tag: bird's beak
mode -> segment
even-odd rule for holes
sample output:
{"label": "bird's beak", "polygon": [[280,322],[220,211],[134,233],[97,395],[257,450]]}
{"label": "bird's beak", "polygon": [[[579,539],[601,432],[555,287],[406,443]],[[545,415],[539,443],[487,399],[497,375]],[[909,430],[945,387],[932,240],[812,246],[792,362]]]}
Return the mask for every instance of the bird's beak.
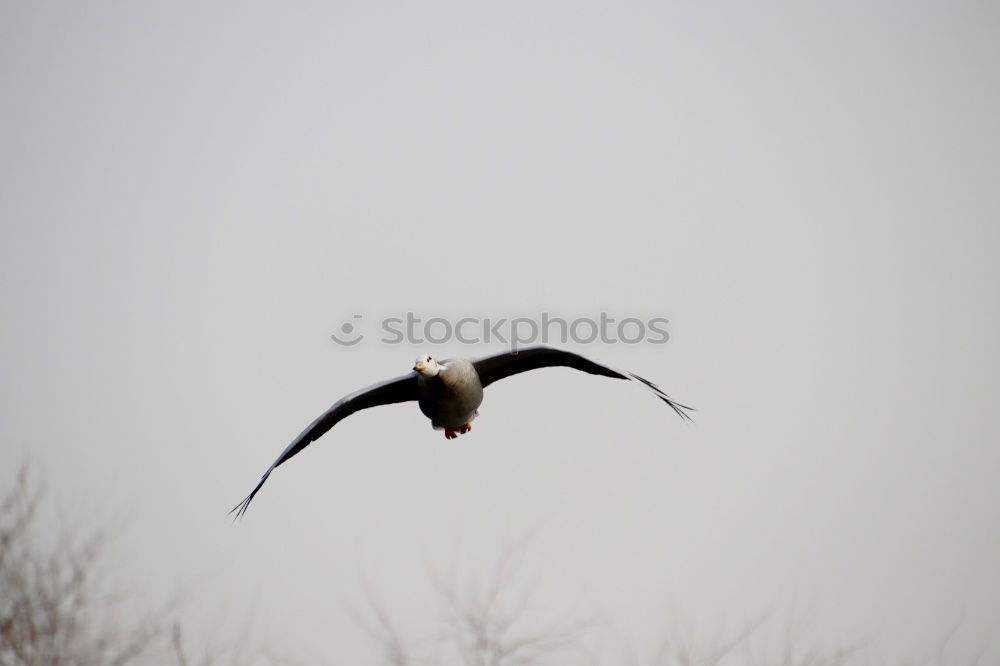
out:
{"label": "bird's beak", "polygon": [[422,362],[417,362],[414,367],[413,370],[418,372],[422,372],[425,368],[425,364]]}

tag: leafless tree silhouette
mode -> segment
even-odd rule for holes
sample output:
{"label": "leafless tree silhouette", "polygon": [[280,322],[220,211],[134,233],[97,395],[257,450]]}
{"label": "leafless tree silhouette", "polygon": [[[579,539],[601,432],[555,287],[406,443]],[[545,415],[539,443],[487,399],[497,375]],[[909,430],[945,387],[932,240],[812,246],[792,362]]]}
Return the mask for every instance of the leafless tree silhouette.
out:
{"label": "leafless tree silhouette", "polygon": [[478,583],[465,586],[458,584],[456,575],[443,576],[431,570],[430,577],[437,597],[430,606],[442,619],[432,635],[408,641],[383,606],[369,590],[366,612],[357,612],[356,617],[378,646],[384,666],[416,666],[453,664],[463,666],[530,666],[547,663],[558,655],[572,654],[581,650],[579,639],[592,620],[568,619],[547,615],[532,607],[532,585],[519,585],[518,574],[520,549],[510,549],[499,557],[490,575]]}
{"label": "leafless tree silhouette", "polygon": [[729,631],[720,631],[707,636],[696,635],[691,627],[662,632],[663,638],[650,656],[641,659],[629,645],[625,657],[603,659],[587,646],[588,631],[602,628],[595,620],[553,621],[550,616],[528,613],[534,582],[519,581],[518,550],[505,553],[498,561],[491,574],[472,585],[460,586],[455,575],[444,577],[431,570],[430,575],[437,598],[436,608],[443,611],[438,629],[418,639],[409,638],[369,590],[367,598],[367,612],[356,615],[378,649],[382,666],[531,666],[554,663],[593,666],[625,664],[637,666],[978,666],[987,652],[961,657],[948,647],[957,625],[935,649],[919,660],[883,659],[867,649],[864,641],[829,646],[810,638],[807,625],[800,616],[781,621],[768,612]]}
{"label": "leafless tree silhouette", "polygon": [[106,533],[93,528],[63,528],[52,534],[41,532],[38,513],[44,498],[44,489],[37,472],[23,464],[17,473],[13,489],[0,502],[0,666],[123,666],[131,664],[176,664],[180,666],[246,665],[287,663],[262,650],[245,629],[242,638],[227,645],[217,645],[202,639],[194,648],[185,640],[180,624],[170,621],[172,603],[151,611],[138,611],[124,596],[114,593],[102,568]]}
{"label": "leafless tree silhouette", "polygon": [[[559,616],[532,602],[538,581],[524,579],[521,569],[524,544],[503,552],[489,574],[470,584],[460,582],[455,568],[447,576],[429,570],[433,593],[427,615],[440,618],[433,629],[415,638],[408,635],[369,589],[366,606],[355,615],[373,642],[382,666],[550,666],[555,663],[594,666],[610,663],[636,666],[866,666],[870,664],[908,666],[974,666],[983,662],[987,652],[960,658],[952,644],[960,622],[947,633],[938,648],[919,661],[878,659],[860,644],[828,648],[808,640],[800,625],[779,632],[772,617],[763,616],[730,632],[699,639],[690,629],[664,632],[665,639],[648,659],[634,655],[606,661],[589,649],[588,636],[601,625],[593,619]],[[123,666],[133,664],[175,664],[179,666],[237,666],[295,664],[266,650],[248,623],[239,637],[224,644],[205,637],[190,641],[179,623],[171,620],[171,606],[143,613],[112,592],[102,572],[103,532],[78,528],[40,534],[38,513],[45,493],[37,475],[25,464],[17,474],[13,489],[0,503],[0,666]]]}
{"label": "leafless tree silhouette", "polygon": [[39,543],[34,529],[43,487],[26,464],[18,472],[14,489],[0,504],[0,664],[42,666],[124,665],[133,662],[150,649],[159,629],[154,617],[135,617],[126,625],[114,614],[116,601],[98,578],[97,562],[104,540],[102,533],[56,534],[52,543]]}

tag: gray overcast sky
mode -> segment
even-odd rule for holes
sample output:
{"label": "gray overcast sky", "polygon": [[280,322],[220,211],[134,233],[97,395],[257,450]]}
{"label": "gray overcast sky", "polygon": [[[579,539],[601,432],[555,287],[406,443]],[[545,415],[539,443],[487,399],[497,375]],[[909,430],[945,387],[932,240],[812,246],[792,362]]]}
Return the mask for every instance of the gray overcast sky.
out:
{"label": "gray overcast sky", "polygon": [[[124,510],[130,521],[112,556],[152,600],[185,586],[199,590],[185,612],[195,624],[250,607],[275,644],[293,655],[366,655],[366,642],[344,609],[366,579],[405,625],[425,622],[426,562],[483,571],[504,546],[532,533],[526,567],[540,576],[539,605],[601,609],[640,650],[676,615],[704,623],[752,616],[765,606],[805,609],[829,640],[869,637],[889,656],[924,648],[962,616],[961,645],[977,647],[1000,631],[1000,418],[997,413],[1000,324],[1000,130],[1000,13],[994,3],[361,3],[49,2],[4,2],[0,19],[0,460],[8,471],[26,454],[44,466],[56,502],[86,516]],[[672,340],[667,345],[589,346],[582,351],[648,376],[700,410],[692,427],[637,388],[556,369],[522,376],[490,388],[474,433],[449,443],[409,404],[353,416],[274,475],[239,526],[224,517],[298,430],[344,393],[408,370],[417,353],[478,357],[500,346],[335,346],[327,336],[354,313],[374,316],[410,311],[431,315],[667,316]]]}

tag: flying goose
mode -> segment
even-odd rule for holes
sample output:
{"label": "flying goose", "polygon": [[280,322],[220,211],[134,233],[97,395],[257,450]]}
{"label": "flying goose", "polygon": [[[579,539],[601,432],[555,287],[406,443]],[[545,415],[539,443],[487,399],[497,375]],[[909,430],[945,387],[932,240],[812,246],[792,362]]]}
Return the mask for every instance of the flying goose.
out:
{"label": "flying goose", "polygon": [[475,360],[458,359],[439,362],[425,354],[418,357],[411,372],[406,375],[378,383],[341,398],[299,434],[267,470],[251,493],[229,512],[241,517],[272,471],[330,430],[337,423],[353,413],[372,407],[416,400],[422,413],[429,418],[435,429],[444,430],[446,439],[453,439],[470,431],[483,399],[483,389],[502,378],[543,367],[568,367],[595,375],[639,382],[674,410],[683,419],[692,420],[684,410],[694,410],[673,400],[655,384],[632,373],[605,366],[573,353],[543,346],[537,346]]}

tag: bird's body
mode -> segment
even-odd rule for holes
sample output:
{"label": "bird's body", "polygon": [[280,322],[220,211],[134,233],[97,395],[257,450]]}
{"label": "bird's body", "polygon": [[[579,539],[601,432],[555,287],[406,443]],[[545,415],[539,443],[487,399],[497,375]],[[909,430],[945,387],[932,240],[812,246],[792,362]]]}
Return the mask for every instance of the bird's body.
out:
{"label": "bird's body", "polygon": [[421,412],[430,419],[434,429],[443,429],[447,438],[452,439],[468,432],[482,402],[484,389],[495,381],[523,372],[546,367],[566,367],[595,375],[638,382],[667,404],[681,417],[690,420],[684,410],[692,409],[674,401],[655,384],[634,374],[602,365],[576,354],[546,347],[534,347],[471,361],[463,359],[449,360],[439,363],[427,355],[419,356],[410,374],[376,384],[342,398],[316,419],[291,443],[265,473],[255,488],[233,511],[239,516],[243,514],[272,471],[331,429],[339,421],[358,411],[377,406],[417,400]]}
{"label": "bird's body", "polygon": [[469,425],[478,414],[477,410],[483,400],[483,390],[479,376],[472,362],[464,359],[444,361],[441,372],[429,377],[422,374],[417,377],[418,403],[421,412],[430,419],[435,429],[459,429]]}

